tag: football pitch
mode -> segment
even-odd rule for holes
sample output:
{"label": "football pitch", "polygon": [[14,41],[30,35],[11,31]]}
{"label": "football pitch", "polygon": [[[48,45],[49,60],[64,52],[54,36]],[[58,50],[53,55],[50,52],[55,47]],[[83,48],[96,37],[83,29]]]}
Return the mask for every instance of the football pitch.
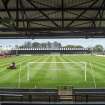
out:
{"label": "football pitch", "polygon": [[[60,86],[72,86],[78,88],[101,88],[105,87],[105,57],[94,56],[86,55],[71,55],[65,56],[67,55],[55,56],[48,55],[44,56],[39,55],[35,56],[33,55],[31,56],[15,56],[4,58],[0,58],[0,87],[17,88],[54,88]],[[10,62],[15,62],[17,66],[17,69],[13,70],[9,69],[7,69],[8,65],[12,63]]]}

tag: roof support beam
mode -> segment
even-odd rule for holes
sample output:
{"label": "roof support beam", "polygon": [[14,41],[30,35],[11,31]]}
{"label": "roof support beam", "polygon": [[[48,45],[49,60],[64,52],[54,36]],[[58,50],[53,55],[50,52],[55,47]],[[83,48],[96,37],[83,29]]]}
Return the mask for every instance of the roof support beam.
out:
{"label": "roof support beam", "polygon": [[[87,9],[85,10],[83,10],[75,19],[74,21],[73,19],[73,21],[69,23],[66,27],[68,27],[72,25],[75,21],[76,20],[79,19],[85,12],[86,14]],[[99,0],[96,0],[93,2],[92,3],[88,8],[90,8],[95,5],[98,1]]]}
{"label": "roof support beam", "polygon": [[16,0],[16,26],[18,29],[19,25],[19,21],[18,23],[19,17],[19,0]]}
{"label": "roof support beam", "polygon": [[55,8],[55,7],[44,3],[37,1],[34,0],[35,3],[43,6],[51,8]]}
{"label": "roof support beam", "polygon": [[[57,27],[59,27],[58,24],[51,19],[50,20],[49,16],[46,15],[42,10],[38,10],[41,14],[49,20]],[[31,1],[33,0],[25,0],[36,9],[38,9],[38,7]]]}
{"label": "roof support beam", "polygon": [[[79,27],[75,28],[77,27],[65,28],[63,30],[59,29],[59,30],[55,27],[41,28],[42,27],[38,28],[31,28],[33,27],[26,29],[28,28],[23,28],[25,27],[21,28],[16,28],[16,30],[13,30],[15,31],[21,31],[19,32],[23,31],[27,31],[25,30],[30,31],[37,32],[38,30],[38,32],[42,31],[46,32],[44,31],[71,31],[69,30],[74,31],[79,30],[84,31],[88,30],[89,31],[95,31],[93,32],[97,31],[95,32],[99,31],[103,31],[104,32],[105,31],[105,27],[100,27],[102,28],[98,27],[94,28],[90,27]],[[13,31],[10,27],[10,29],[8,28],[0,28],[0,31],[5,32],[9,31],[12,32],[10,31],[14,32]]]}
{"label": "roof support beam", "polygon": [[61,16],[62,20],[62,29],[63,29],[65,25],[64,24],[64,17],[65,19],[64,14],[65,16],[64,11],[64,0],[61,0],[62,9],[61,14],[62,18]]}
{"label": "roof support beam", "polygon": [[[102,16],[101,12],[104,10],[100,11],[102,10],[98,9],[95,17],[94,18],[93,22],[92,20],[92,27],[96,27],[96,22],[94,21],[95,19],[99,18],[100,23],[103,21],[101,21],[102,17]],[[104,6],[105,0],[103,0],[99,8],[103,8]],[[98,16],[99,16],[100,17],[98,17]],[[100,24],[100,25],[101,25],[102,24]]]}
{"label": "roof support beam", "polygon": [[[99,15],[100,20],[99,25],[101,28],[102,22],[101,20],[102,20],[105,9],[103,10],[101,10],[99,9],[96,15],[96,19],[98,16]],[[100,7],[105,8],[105,0],[103,0],[103,1]]]}
{"label": "roof support beam", "polygon": [[[23,4],[23,1],[20,0],[20,7],[25,10],[23,12],[21,10],[21,14],[23,22],[23,27],[28,29],[23,33],[26,35],[28,34],[27,30],[28,30],[29,27],[30,29],[30,21],[25,21],[23,20],[26,19],[28,20],[27,12],[26,14],[25,8]],[[25,23],[26,23],[26,24],[25,25]]]}
{"label": "roof support beam", "polygon": [[[92,11],[96,11],[100,9],[101,10],[105,10],[105,7],[90,7],[92,8],[84,7],[74,7],[76,8],[72,7],[66,7],[62,10],[65,11],[69,10],[74,11],[78,11],[87,10]],[[61,11],[61,7],[59,7],[57,8],[58,7],[52,8],[41,8],[43,7],[38,8],[34,9],[36,8],[31,8],[27,7],[27,9],[25,6],[25,11],[36,11],[40,10],[45,11]],[[14,12],[18,9],[14,8],[8,8],[8,11],[13,12]],[[2,8],[0,8],[0,12],[6,12],[6,9]],[[20,8],[19,7],[18,11],[24,11],[24,9]]]}
{"label": "roof support beam", "polygon": [[78,33],[80,34],[76,33],[65,33],[67,34],[63,33],[53,33],[55,34],[51,33],[43,33],[45,34],[41,33],[36,33],[38,34],[34,33],[33,33],[29,35],[25,36],[21,34],[17,34],[13,33],[15,34],[4,34],[6,35],[0,34],[0,39],[47,39],[48,37],[48,40],[50,36],[51,39],[62,38],[60,39],[64,38],[62,39],[67,38],[87,38],[85,39],[90,38],[105,38],[105,33],[101,34],[94,34],[86,33],[88,34],[84,33]]}
{"label": "roof support beam", "polygon": [[[97,19],[91,18],[81,18],[77,19],[73,18],[63,18],[63,21],[100,21],[105,21],[105,18],[101,18],[102,19],[100,20],[100,18],[96,18]],[[17,20],[21,22],[24,21],[32,21],[30,22],[37,21],[41,21],[45,22],[46,20],[46,22],[51,20],[47,19],[43,19],[43,18],[38,19],[40,18],[35,18],[31,19],[33,18],[29,18],[27,19],[19,19]],[[62,23],[62,19],[58,18],[52,18],[53,21],[61,21]],[[15,19],[14,21],[16,21]]]}
{"label": "roof support beam", "polygon": [[19,12],[21,13],[21,15],[23,22],[23,27],[25,27],[25,21],[24,20],[26,16],[26,13],[24,7],[23,2],[24,1],[20,0],[20,9],[21,7],[24,11]]}
{"label": "roof support beam", "polygon": [[8,9],[8,4],[10,0],[4,0],[6,1],[2,0],[2,2],[4,6],[6,12],[7,12],[9,19],[13,18],[12,17],[10,11]]}

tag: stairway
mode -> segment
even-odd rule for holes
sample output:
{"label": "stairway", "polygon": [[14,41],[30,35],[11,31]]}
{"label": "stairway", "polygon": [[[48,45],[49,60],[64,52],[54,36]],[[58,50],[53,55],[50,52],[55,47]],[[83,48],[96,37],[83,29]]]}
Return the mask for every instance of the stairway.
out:
{"label": "stairway", "polygon": [[59,101],[72,101],[73,97],[72,96],[72,90],[68,91],[70,90],[59,90],[58,93],[59,97]]}

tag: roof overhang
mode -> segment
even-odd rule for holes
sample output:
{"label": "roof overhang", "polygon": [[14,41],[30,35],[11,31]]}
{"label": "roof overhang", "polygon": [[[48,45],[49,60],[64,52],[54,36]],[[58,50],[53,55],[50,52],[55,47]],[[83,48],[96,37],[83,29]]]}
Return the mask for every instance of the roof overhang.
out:
{"label": "roof overhang", "polygon": [[105,0],[0,0],[0,38],[47,38],[105,38]]}

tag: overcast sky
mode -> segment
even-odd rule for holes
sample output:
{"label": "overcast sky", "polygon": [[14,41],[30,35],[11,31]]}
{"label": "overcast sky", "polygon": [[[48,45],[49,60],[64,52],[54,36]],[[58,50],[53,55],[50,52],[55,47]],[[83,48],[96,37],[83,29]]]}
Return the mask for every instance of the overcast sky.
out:
{"label": "overcast sky", "polygon": [[56,41],[59,42],[64,46],[69,44],[72,45],[81,45],[85,47],[94,46],[97,44],[99,44],[103,45],[104,49],[105,47],[105,39],[33,39],[35,40],[27,39],[0,39],[0,45],[5,46],[11,45],[12,46],[17,45],[15,44],[21,45],[25,42],[27,41],[36,42],[48,42],[48,41],[52,42]]}

